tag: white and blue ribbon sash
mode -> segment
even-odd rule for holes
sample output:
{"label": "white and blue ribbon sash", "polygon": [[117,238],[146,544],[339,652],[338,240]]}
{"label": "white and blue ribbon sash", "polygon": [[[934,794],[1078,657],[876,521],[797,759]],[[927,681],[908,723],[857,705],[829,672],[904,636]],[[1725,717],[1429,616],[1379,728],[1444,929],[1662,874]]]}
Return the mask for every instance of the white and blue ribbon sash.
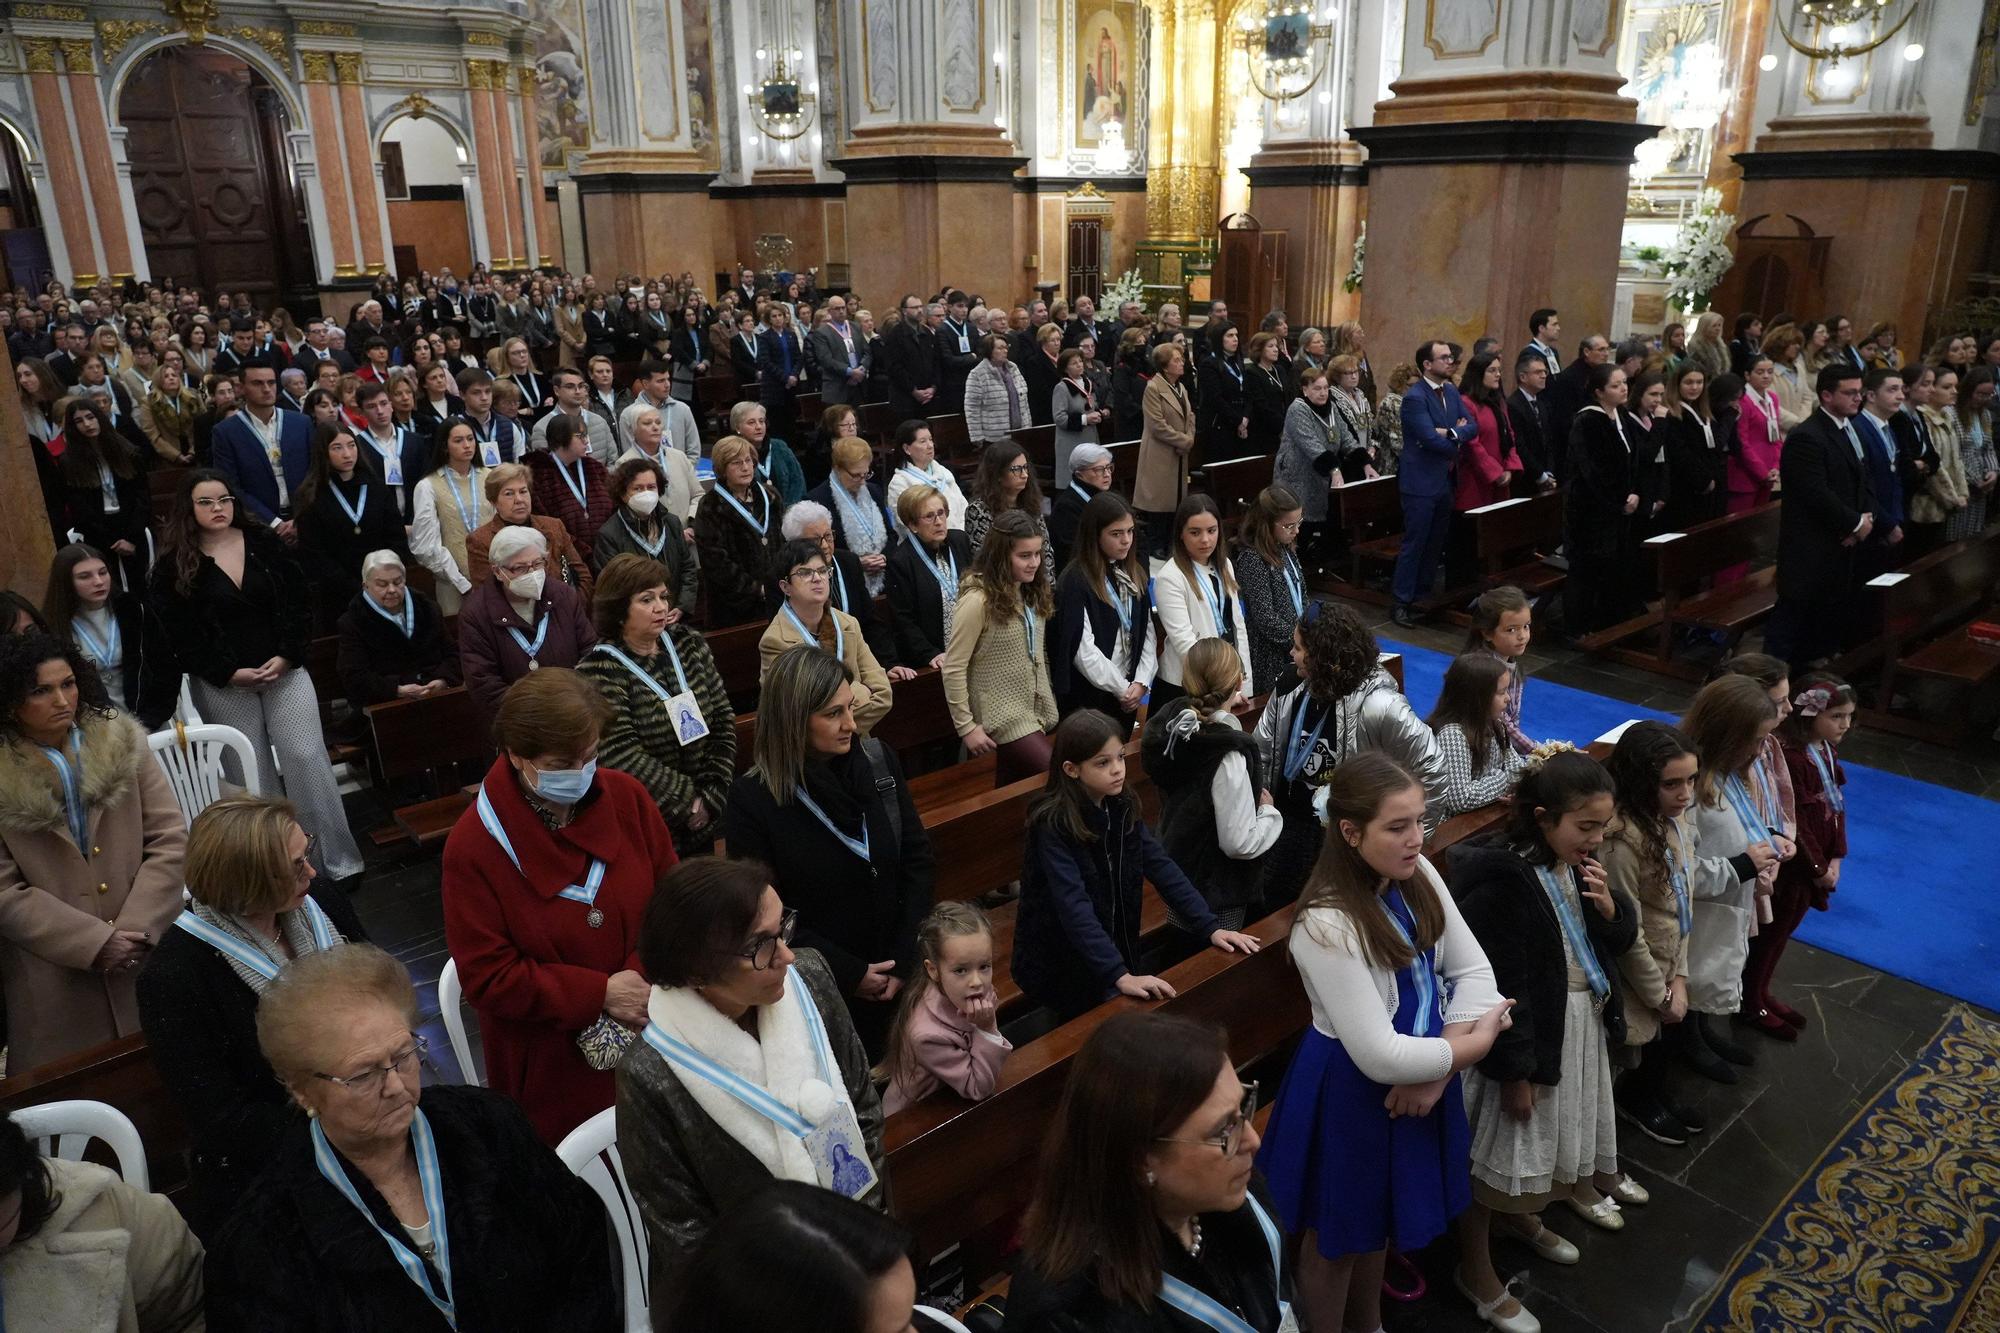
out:
{"label": "white and blue ribbon sash", "polygon": [[1303,575],[1295,555],[1289,548],[1282,552],[1283,557],[1280,569],[1294,606],[1295,617],[1302,616],[1304,601],[1304,584]]}
{"label": "white and blue ribbon sash", "polygon": [[1598,961],[1579,913],[1573,905],[1554,869],[1537,865],[1536,874],[1556,913],[1560,927],[1569,942],[1571,950],[1585,974],[1592,992],[1600,1000],[1609,995],[1610,981]]}
{"label": "white and blue ribbon sash", "polygon": [[1822,781],[1825,797],[1835,814],[1844,814],[1845,799],[1832,762],[1832,749],[1829,742],[1815,742],[1807,746],[1807,752]]}
{"label": "white and blue ribbon sash", "polygon": [[1303,724],[1305,713],[1313,702],[1309,697],[1302,700],[1297,720],[1287,743],[1283,773],[1288,781],[1296,781],[1313,749],[1321,738],[1327,721],[1339,706],[1338,702],[1325,706],[1318,721],[1308,734]]}
{"label": "white and blue ribbon sash", "polygon": [[[649,1021],[642,1031],[642,1038],[667,1062],[698,1077],[803,1141],[815,1128],[800,1113],[763,1088],[728,1069],[706,1055],[666,1032],[657,1022]],[[786,988],[800,1005],[815,1043],[815,1053],[823,1080],[836,1089],[842,1085],[836,1074],[824,1025],[810,994],[796,980],[796,972],[786,977]]]}
{"label": "white and blue ribbon sash", "polygon": [[538,660],[539,652],[545,641],[552,615],[542,617],[537,625],[535,637],[531,640],[516,627],[508,626],[507,631],[531,662]]}
{"label": "white and blue ribbon sash", "polygon": [[1403,912],[1399,912],[1384,899],[1383,906],[1393,928],[1414,953],[1409,969],[1417,1000],[1417,1015],[1410,1035],[1416,1037],[1437,1037],[1443,1030],[1443,999],[1436,975],[1433,952],[1420,949],[1415,942],[1413,922],[1405,922],[1404,913],[1409,910],[1405,903]]}
{"label": "white and blue ribbon sash", "polygon": [[[864,482],[863,493],[868,499],[867,504],[857,501],[837,480],[829,484],[829,489],[842,512],[844,524],[851,534],[857,530],[871,540],[879,542],[886,541],[886,514],[876,508]],[[854,544],[850,535],[850,545]]]}
{"label": "white and blue ribbon sash", "polygon": [[[590,651],[605,653],[620,663],[658,696],[663,703],[670,703],[673,697],[660,682],[623,651],[609,643],[601,641]],[[668,653],[681,693],[690,693],[691,689],[680,660],[669,633],[661,635],[661,646]]]}
{"label": "white and blue ribbon sash", "polygon": [[346,496],[339,488],[337,480],[329,479],[329,489],[342,510],[359,531],[366,508],[369,491],[369,486],[365,483],[361,485],[357,501],[350,503]]}
{"label": "white and blue ribbon sash", "polygon": [[441,473],[456,505],[464,528],[469,533],[476,529],[480,522],[480,483],[477,469],[473,469],[467,478],[467,489],[469,497],[460,493],[454,468],[444,467]]}
{"label": "white and blue ribbon sash", "polygon": [[1122,631],[1129,636],[1132,629],[1133,615],[1136,609],[1136,593],[1129,602],[1117,589],[1115,577],[1107,573],[1105,587],[1107,599],[1117,615]]}
{"label": "white and blue ribbon sash", "polygon": [[1032,662],[1036,660],[1036,643],[1037,639],[1036,616],[1033,608],[1026,604],[1024,597],[1022,615],[1028,660]]}
{"label": "white and blue ribbon sash", "polygon": [[[226,957],[267,980],[275,980],[282,967],[267,955],[188,911],[183,911],[172,924],[207,944]],[[331,922],[316,902],[308,897],[300,909],[304,914],[317,950],[330,950],[338,942]]]}
{"label": "white and blue ribbon sash", "polygon": [[960,584],[960,576],[955,555],[947,540],[938,557],[934,558],[925,553],[923,562],[937,581],[946,600],[956,601]]}
{"label": "white and blue ribbon sash", "polygon": [[386,610],[370,596],[364,592],[363,599],[369,608],[398,628],[406,640],[412,639],[414,631],[414,593],[405,589],[403,610],[399,616]]}
{"label": "white and blue ribbon sash", "polygon": [[[518,872],[525,876],[521,863],[493,807],[482,782],[475,804],[480,820]],[[590,860],[584,883],[568,885],[559,890],[557,896],[592,907],[601,888],[607,869],[607,863],[593,856]]]}
{"label": "white and blue ribbon sash", "polygon": [[872,846],[864,808],[861,835],[858,839],[846,833],[838,827],[801,786],[794,791],[795,799],[810,813],[845,847],[864,862],[872,866]]}
{"label": "white and blue ribbon sash", "polygon": [[100,640],[80,614],[71,620],[71,629],[81,650],[101,667],[109,667],[122,660],[122,633],[115,611],[107,605],[109,627],[108,643]]}
{"label": "white and blue ribbon sash", "polygon": [[1225,634],[1224,608],[1226,601],[1220,574],[1208,568],[1197,566],[1195,570],[1202,594],[1211,612],[1215,635],[1222,638]]}
{"label": "white and blue ribbon sash", "polygon": [[[761,519],[752,517],[748,509],[731,494],[726,485],[717,485],[714,493],[720,495],[724,501],[740,515],[744,521],[762,536],[768,534],[771,517],[771,504],[768,494],[759,487],[752,488],[754,494],[759,498],[763,512]],[[760,463],[760,472],[763,467]]]}
{"label": "white and blue ribbon sash", "polygon": [[1723,781],[1723,790],[1736,815],[1748,844],[1770,843],[1770,833],[1767,823],[1759,814],[1740,775],[1731,774]]}
{"label": "white and blue ribbon sash", "polygon": [[621,514],[620,521],[634,541],[650,558],[658,559],[667,541],[667,529],[663,523],[658,537],[649,543],[625,516]]}
{"label": "white and blue ribbon sash", "polygon": [[[1163,1301],[1181,1313],[1221,1333],[1257,1333],[1255,1327],[1211,1297],[1172,1275],[1162,1273],[1160,1295]],[[1246,1202],[1264,1234],[1271,1256],[1274,1286],[1282,1289],[1281,1241],[1277,1228],[1254,1196],[1246,1195]],[[1281,1316],[1286,1310],[1285,1302],[1278,1301]]]}
{"label": "white and blue ribbon sash", "polygon": [[43,746],[37,747],[55,768],[63,788],[66,819],[79,853],[88,859],[90,852],[87,805],[82,794],[81,769],[83,743],[80,728],[72,725],[68,744],[74,747],[77,757],[74,767],[63,749]]}
{"label": "white and blue ribbon sash", "polygon": [[588,514],[587,487],[587,476],[582,459],[577,460],[577,475],[573,480],[567,467],[560,458],[556,458],[552,452],[551,460],[555,465],[562,480],[580,507]]}
{"label": "white and blue ribbon sash", "polygon": [[[781,609],[782,613],[797,630],[805,644],[816,647],[821,645],[818,636],[807,628],[788,602]],[[835,635],[834,656],[844,662],[844,632],[840,626],[838,616],[832,606],[823,607],[823,613],[832,623]]]}
{"label": "white and blue ribbon sash", "polygon": [[1683,937],[1690,935],[1692,927],[1691,892],[1688,881],[1690,854],[1687,844],[1685,826],[1678,820],[1674,820],[1675,836],[1674,854],[1668,858],[1670,881],[1675,895],[1678,925]]}
{"label": "white and blue ribbon sash", "polygon": [[400,1268],[419,1288],[453,1328],[457,1329],[449,1236],[436,1146],[425,1115],[418,1109],[414,1111],[410,1132],[432,1240],[437,1274],[444,1289],[441,1295],[432,1281],[430,1267],[405,1239],[384,1229],[365,1205],[334,1151],[317,1119],[310,1122],[316,1165],[322,1176],[352,1204],[384,1240]]}

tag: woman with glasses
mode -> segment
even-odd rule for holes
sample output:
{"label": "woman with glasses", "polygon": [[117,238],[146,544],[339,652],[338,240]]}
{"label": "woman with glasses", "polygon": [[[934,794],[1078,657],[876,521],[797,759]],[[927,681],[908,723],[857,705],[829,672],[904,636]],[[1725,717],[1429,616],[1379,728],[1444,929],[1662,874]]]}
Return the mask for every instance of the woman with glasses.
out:
{"label": "woman with glasses", "polygon": [[872,1056],[881,1056],[904,978],[917,967],[916,929],[933,902],[933,853],[894,751],[859,734],[852,673],[846,664],[817,648],[798,647],[781,654],[765,673],[757,717],[752,767],[735,779],[723,829],[731,857],[752,859],[769,868],[769,880],[800,915],[801,942],[820,956]]}
{"label": "woman with glasses", "polygon": [[973,552],[965,533],[950,526],[951,505],[946,493],[920,482],[901,491],[897,500],[898,521],[909,536],[891,554],[886,588],[898,660],[908,667],[942,668],[962,580],[973,568]]}
{"label": "woman with glasses", "polygon": [[856,436],[835,440],[831,448],[832,470],[826,482],[805,497],[825,507],[831,516],[835,547],[851,552],[861,565],[869,596],[880,596],[884,586],[889,553],[898,541],[898,533],[887,514],[882,487],[870,479],[874,461],[872,446]]}
{"label": "woman with glasses", "polygon": [[373,946],[345,943],[291,963],[265,990],[256,1016],[259,1046],[289,1099],[305,1110],[278,1143],[270,1170],[207,1252],[206,1296],[210,1327],[333,1333],[359,1329],[573,1329],[607,1333],[622,1326],[602,1204],[593,1191],[541,1143],[521,1110],[499,1093],[471,1085],[422,1086],[423,1049],[415,991],[403,965]]}
{"label": "woman with glasses", "polygon": [[191,901],[172,928],[166,929],[138,979],[138,1008],[151,1056],[191,1133],[193,1223],[211,1241],[251,1182],[270,1161],[284,1135],[304,1119],[258,1047],[256,1025],[259,996],[290,962],[361,934],[344,894],[328,894],[324,908],[314,896],[313,841],[299,825],[294,807],[282,800],[237,794],[205,807],[186,836],[186,885]]}
{"label": "woman with glasses", "polygon": [[645,1225],[650,1251],[650,1287],[656,1312],[669,1311],[692,1281],[692,1255],[725,1216],[778,1180],[822,1187],[878,1210],[885,1208],[882,1114],[867,1055],[843,1004],[837,964],[803,942],[813,934],[772,884],[777,877],[759,862],[702,857],[686,862],[665,880],[647,908],[638,947],[641,964],[653,980],[644,1035],[618,1069],[618,1136],[625,1173]]}
{"label": "woman with glasses", "polygon": [[[166,524],[160,557],[151,570],[149,601],[161,622],[202,717],[243,731],[257,757],[259,791],[288,797],[299,810],[300,822],[320,840],[324,871],[336,881],[358,875],[364,868],[326,752],[317,696],[304,667],[311,621],[307,580],[292,552],[273,531],[250,515],[230,482],[222,473],[200,468],[184,479]],[[225,761],[226,777],[241,783],[233,758]]]}
{"label": "woman with glasses", "polygon": [[[1036,414],[1030,399],[1031,390],[1021,368],[1010,363],[1010,342],[1001,335],[989,334],[980,341],[981,360],[969,370],[965,385],[965,417],[969,439],[975,446],[1007,440],[1011,432],[1032,426]],[[1052,403],[1055,378],[1052,366],[1042,402]]]}
{"label": "woman with glasses", "polygon": [[505,527],[490,542],[491,572],[465,600],[459,613],[458,642],[464,684],[488,717],[497,712],[508,686],[544,668],[573,668],[597,641],[585,597],[551,574],[550,546],[539,528]]}
{"label": "woman with glasses", "polygon": [[110,708],[94,667],[81,651],[43,632],[0,638],[0,976],[10,1020],[8,1068],[16,1077],[70,1053],[132,1033],[140,1026],[133,979],[177,911],[185,835],[178,808],[136,722]]}
{"label": "woman with glasses", "polygon": [[937,491],[947,507],[947,528],[962,532],[966,522],[967,500],[954,473],[937,459],[935,442],[928,422],[920,418],[902,422],[896,429],[895,441],[904,458],[891,477],[885,492],[886,503],[897,519],[897,531],[907,537],[911,531],[900,512],[899,499],[904,490],[916,485],[926,485]]}
{"label": "woman with glasses", "polygon": [[1109,451],[1096,443],[1079,443],[1069,456],[1069,475],[1066,481],[1058,483],[1047,522],[1056,570],[1066,570],[1076,550],[1076,538],[1085,508],[1093,498],[1111,489],[1114,478],[1114,461]]}
{"label": "woman with glasses", "polygon": [[859,620],[831,604],[830,589],[834,568],[818,541],[801,537],[786,542],[775,558],[770,573],[785,601],[759,640],[760,678],[789,649],[803,645],[814,646],[839,658],[854,677],[855,723],[864,737],[888,714],[893,702],[893,686],[871,648]]}
{"label": "woman with glasses", "polygon": [[707,628],[717,629],[768,619],[778,601],[767,573],[781,541],[783,505],[772,485],[760,475],[755,445],[738,435],[717,440],[711,451],[715,484],[696,506],[694,522]]}
{"label": "woman with glasses", "polygon": [[659,880],[678,863],[672,839],[653,797],[639,778],[598,765],[599,742],[613,713],[594,684],[573,671],[551,667],[528,675],[507,690],[493,727],[498,756],[446,842],[441,870],[445,936],[466,994],[480,1018],[488,1086],[519,1101],[545,1142],[552,1144],[613,1101],[612,1068],[646,1018],[647,979],[632,968],[644,907]]}
{"label": "woman with glasses", "polygon": [[1026,1220],[1022,1261],[1008,1296],[1005,1329],[1038,1333],[1175,1333],[1197,1325],[1272,1333],[1286,1325],[1292,1280],[1285,1258],[1285,1240],[1252,1165],[1261,1140],[1253,1125],[1258,1085],[1239,1082],[1219,1027],[1160,1013],[1121,1013],[1099,1027],[1078,1053],[1042,1158],[1037,1186]]}
{"label": "woman with glasses", "polygon": [[1244,516],[1236,534],[1236,558],[1233,563],[1251,654],[1250,677],[1266,693],[1280,693],[1290,688],[1298,678],[1289,659],[1294,630],[1304,609],[1307,592],[1305,573],[1297,552],[1304,514],[1300,498],[1280,484],[1263,489]]}
{"label": "woman with glasses", "polygon": [[976,558],[997,515],[1016,510],[1028,518],[1043,538],[1043,560],[1045,576],[1052,586],[1057,572],[1046,520],[1042,512],[1042,495],[1026,450],[1018,441],[1007,439],[989,443],[981,452],[978,469],[972,484],[972,498],[967,508],[965,530]]}

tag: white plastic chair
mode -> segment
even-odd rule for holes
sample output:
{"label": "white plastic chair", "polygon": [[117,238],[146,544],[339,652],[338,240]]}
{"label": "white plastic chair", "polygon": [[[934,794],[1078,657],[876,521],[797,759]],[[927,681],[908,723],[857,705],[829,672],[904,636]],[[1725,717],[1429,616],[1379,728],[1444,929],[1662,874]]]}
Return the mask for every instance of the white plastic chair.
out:
{"label": "white plastic chair", "polygon": [[949,1314],[932,1307],[916,1305],[913,1313],[924,1316],[935,1323],[947,1333],[970,1333],[966,1326]]}
{"label": "white plastic chair", "polygon": [[648,1307],[649,1249],[642,1220],[628,1185],[616,1141],[615,1108],[606,1108],[569,1133],[556,1150],[561,1160],[597,1193],[606,1210],[621,1272],[627,1333],[652,1333]]}
{"label": "white plastic chair", "polygon": [[188,825],[205,808],[223,795],[222,785],[225,780],[223,761],[225,753],[234,754],[243,777],[244,790],[254,795],[260,792],[255,752],[248,738],[235,728],[219,724],[186,725],[176,722],[148,737],[153,756],[168,779]]}
{"label": "white plastic chair", "polygon": [[467,1084],[484,1085],[478,1074],[463,1012],[463,994],[455,961],[447,958],[436,985],[441,1019],[463,1080]]}
{"label": "white plastic chair", "polygon": [[126,1183],[140,1190],[149,1190],[149,1173],[143,1143],[135,1126],[122,1112],[107,1104],[89,1100],[65,1100],[25,1107],[11,1113],[11,1118],[42,1154],[70,1161],[82,1161],[87,1144],[95,1138],[109,1144],[117,1158],[119,1173]]}
{"label": "white plastic chair", "polygon": [[174,716],[185,725],[192,726],[203,723],[204,719],[193,699],[190,686],[191,677],[183,674],[181,678],[178,703]]}

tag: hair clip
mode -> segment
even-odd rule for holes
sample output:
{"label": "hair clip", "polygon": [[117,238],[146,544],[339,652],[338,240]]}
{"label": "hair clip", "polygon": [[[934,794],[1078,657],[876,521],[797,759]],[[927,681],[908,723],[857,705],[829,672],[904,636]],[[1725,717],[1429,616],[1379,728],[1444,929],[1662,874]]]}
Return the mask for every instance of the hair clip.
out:
{"label": "hair clip", "polygon": [[1793,701],[1793,710],[1805,717],[1816,717],[1827,709],[1832,701],[1832,693],[1824,687],[1813,687],[1798,694]]}

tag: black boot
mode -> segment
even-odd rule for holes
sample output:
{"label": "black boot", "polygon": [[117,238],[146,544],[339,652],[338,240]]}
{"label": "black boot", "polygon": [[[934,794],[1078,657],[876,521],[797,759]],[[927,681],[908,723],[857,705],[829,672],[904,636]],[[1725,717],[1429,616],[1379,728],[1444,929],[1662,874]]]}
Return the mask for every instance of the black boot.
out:
{"label": "black boot", "polygon": [[1754,1065],[1754,1057],[1748,1050],[1735,1042],[1729,1034],[1727,1021],[1708,1014],[1700,1014],[1699,1019],[1703,1039],[1714,1053],[1732,1064],[1747,1067]]}
{"label": "black boot", "polygon": [[1698,1015],[1690,1014],[1687,1019],[1675,1027],[1678,1054],[1697,1073],[1718,1083],[1733,1085],[1739,1081],[1735,1069],[1712,1050],[1703,1039]]}

